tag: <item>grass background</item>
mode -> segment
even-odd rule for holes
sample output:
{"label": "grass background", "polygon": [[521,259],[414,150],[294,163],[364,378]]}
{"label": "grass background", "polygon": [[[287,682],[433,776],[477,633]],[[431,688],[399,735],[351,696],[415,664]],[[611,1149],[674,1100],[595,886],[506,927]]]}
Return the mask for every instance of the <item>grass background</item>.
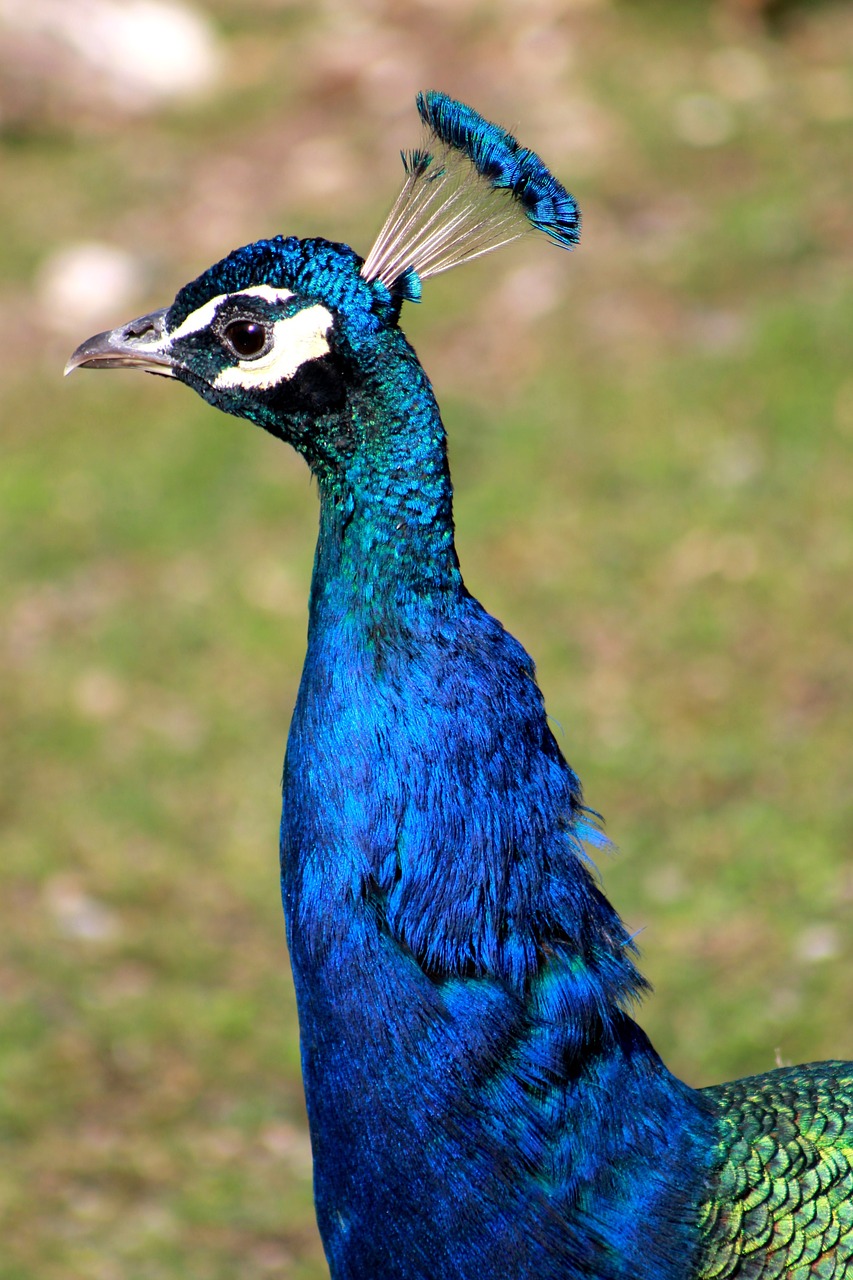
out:
{"label": "grass background", "polygon": [[[280,230],[348,239],[364,252],[399,184],[398,148],[415,142],[414,91],[436,84],[519,130],[577,194],[585,215],[583,246],[570,256],[531,242],[433,282],[404,323],[436,385],[451,437],[460,550],[470,587],[530,648],[566,751],[621,853],[600,860],[605,886],[639,938],[654,993],[640,1017],[671,1066],[695,1085],[820,1056],[853,1057],[853,820],[850,735],[853,705],[853,339],[853,13],[849,4],[803,4],[772,29],[729,8],[698,3],[324,3],[206,3],[226,51],[221,87],[202,103],[136,116],[65,103],[57,85],[25,113],[7,112],[0,142],[0,410],[0,654],[0,1277],[4,1280],[319,1277],[326,1273],[313,1221],[294,1007],[278,904],[276,838],[280,762],[302,657],[317,502],[301,462],[245,423],[216,415],[183,388],[132,375],[58,377],[67,352],[90,331],[171,300],[177,287],[234,246]],[[47,304],[54,251],[91,237],[134,252],[143,282],[129,307],[81,330]]]}

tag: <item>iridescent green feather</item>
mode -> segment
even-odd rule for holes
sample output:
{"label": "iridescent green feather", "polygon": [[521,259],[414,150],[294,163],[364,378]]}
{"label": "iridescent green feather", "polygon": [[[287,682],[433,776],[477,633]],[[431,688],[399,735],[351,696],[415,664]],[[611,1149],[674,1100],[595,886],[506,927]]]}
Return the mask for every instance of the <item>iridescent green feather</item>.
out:
{"label": "iridescent green feather", "polygon": [[719,1164],[701,1208],[701,1228],[705,1246],[696,1280],[776,1280],[849,1280],[853,1275],[853,1064],[828,1062],[782,1070],[705,1089],[702,1094],[719,1105]]}

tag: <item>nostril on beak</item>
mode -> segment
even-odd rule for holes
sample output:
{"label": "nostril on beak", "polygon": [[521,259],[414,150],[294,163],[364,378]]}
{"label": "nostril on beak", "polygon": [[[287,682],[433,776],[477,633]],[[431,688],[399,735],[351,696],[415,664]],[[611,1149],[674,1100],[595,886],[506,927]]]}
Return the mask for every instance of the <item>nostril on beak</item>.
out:
{"label": "nostril on beak", "polygon": [[156,316],[145,315],[131,322],[125,326],[122,336],[128,340],[152,339],[161,337],[163,329],[163,316],[157,312]]}

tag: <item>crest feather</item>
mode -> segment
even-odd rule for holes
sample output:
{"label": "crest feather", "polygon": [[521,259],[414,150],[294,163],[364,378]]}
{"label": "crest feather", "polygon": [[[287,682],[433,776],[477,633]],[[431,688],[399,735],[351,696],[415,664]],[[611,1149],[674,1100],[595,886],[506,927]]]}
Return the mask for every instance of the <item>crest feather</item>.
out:
{"label": "crest feather", "polygon": [[417,95],[419,115],[429,132],[424,147],[402,154],[406,176],[404,185],[360,271],[367,280],[377,279],[402,297],[420,300],[420,281],[485,254],[535,229],[543,232],[555,243],[569,250],[580,239],[580,214],[576,202],[533,151],[520,145],[512,135],[479,115],[475,110],[436,91]]}

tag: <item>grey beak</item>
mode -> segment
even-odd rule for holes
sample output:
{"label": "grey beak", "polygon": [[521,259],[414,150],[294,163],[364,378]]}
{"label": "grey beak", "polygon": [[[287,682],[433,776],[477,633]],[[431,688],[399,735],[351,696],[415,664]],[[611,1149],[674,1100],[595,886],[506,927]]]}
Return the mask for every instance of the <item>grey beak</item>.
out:
{"label": "grey beak", "polygon": [[101,368],[133,367],[172,377],[174,362],[168,352],[168,340],[165,335],[165,318],[169,308],[162,308],[113,330],[98,334],[86,340],[75,350],[65,367],[65,376],[80,367]]}

